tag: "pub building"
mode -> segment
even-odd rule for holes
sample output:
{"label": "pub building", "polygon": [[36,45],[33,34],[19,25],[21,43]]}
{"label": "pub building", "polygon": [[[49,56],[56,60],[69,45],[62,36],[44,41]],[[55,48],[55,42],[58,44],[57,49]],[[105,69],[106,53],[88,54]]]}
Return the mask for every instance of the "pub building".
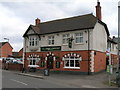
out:
{"label": "pub building", "polygon": [[108,38],[110,35],[106,24],[102,21],[100,1],[97,2],[96,11],[96,17],[92,14],[87,14],[79,16],[72,17],[61,19],[45,22],[41,22],[41,21],[38,17],[35,21],[35,25],[30,25],[27,30],[23,35],[24,39],[24,52],[23,56],[24,60],[24,65],[27,70],[31,67],[35,67],[39,70],[50,69],[50,71],[54,71],[71,72],[76,72],[84,74],[87,74],[100,72],[106,69],[106,56],[107,42]]}

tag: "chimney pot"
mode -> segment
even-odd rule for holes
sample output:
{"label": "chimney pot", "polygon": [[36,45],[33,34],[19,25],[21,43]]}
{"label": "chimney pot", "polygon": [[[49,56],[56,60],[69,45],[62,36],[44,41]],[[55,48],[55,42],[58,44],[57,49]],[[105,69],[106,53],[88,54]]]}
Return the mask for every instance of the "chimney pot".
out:
{"label": "chimney pot", "polygon": [[37,25],[40,24],[40,19],[38,17],[35,21],[36,26]]}
{"label": "chimney pot", "polygon": [[96,8],[96,17],[100,20],[102,20],[101,8],[99,0],[98,0]]}

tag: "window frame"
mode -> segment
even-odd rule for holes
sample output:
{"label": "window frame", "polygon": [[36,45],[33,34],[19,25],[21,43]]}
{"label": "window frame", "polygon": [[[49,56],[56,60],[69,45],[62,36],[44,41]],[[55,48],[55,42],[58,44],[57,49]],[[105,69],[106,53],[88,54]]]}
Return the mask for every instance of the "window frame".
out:
{"label": "window frame", "polygon": [[55,39],[54,35],[50,35],[52,36],[48,36],[48,45],[54,45],[55,43],[54,37]]}
{"label": "window frame", "polygon": [[39,41],[38,37],[29,37],[29,46],[39,46]]}
{"label": "window frame", "polygon": [[67,34],[63,34],[62,37],[62,43],[63,45],[67,45],[68,43],[68,38],[70,38],[70,34],[68,32]]}
{"label": "window frame", "polygon": [[[84,40],[84,33],[83,32],[79,32],[74,34],[75,36],[75,44],[83,44]],[[79,41],[77,41],[78,38]],[[78,35],[77,36],[77,34],[78,34]]]}
{"label": "window frame", "polygon": [[[74,57],[72,59],[71,56],[67,56],[69,57],[65,57],[64,60],[64,68],[71,69],[80,69],[80,58],[72,56]],[[72,68],[71,64],[71,61],[74,61],[74,66]],[[79,66],[76,66],[76,61],[79,61]],[[70,62],[68,64],[68,66],[66,66],[66,61]]]}
{"label": "window frame", "polygon": [[[28,60],[29,62],[28,62],[28,65],[39,65],[37,64],[40,61],[40,58],[39,57],[29,57],[29,60]],[[36,61],[34,62],[34,61]],[[34,64],[35,63],[35,64]]]}

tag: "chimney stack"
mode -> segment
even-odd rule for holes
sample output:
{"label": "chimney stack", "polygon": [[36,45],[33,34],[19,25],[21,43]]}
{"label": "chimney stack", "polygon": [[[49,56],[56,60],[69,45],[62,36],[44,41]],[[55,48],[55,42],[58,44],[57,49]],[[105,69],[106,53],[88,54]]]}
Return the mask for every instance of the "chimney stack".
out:
{"label": "chimney stack", "polygon": [[102,20],[101,8],[99,0],[97,1],[96,12],[96,17],[100,20]]}
{"label": "chimney stack", "polygon": [[36,26],[37,25],[40,24],[40,19],[38,17],[35,21]]}

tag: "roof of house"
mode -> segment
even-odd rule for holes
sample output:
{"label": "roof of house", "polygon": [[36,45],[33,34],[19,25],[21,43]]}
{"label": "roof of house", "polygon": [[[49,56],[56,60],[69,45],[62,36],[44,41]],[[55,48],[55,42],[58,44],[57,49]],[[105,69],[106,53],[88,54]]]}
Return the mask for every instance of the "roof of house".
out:
{"label": "roof of house", "polygon": [[15,56],[19,56],[19,52],[12,52],[12,55]]}
{"label": "roof of house", "polygon": [[0,42],[0,48],[5,44],[8,42]]}
{"label": "roof of house", "polygon": [[9,44],[12,49],[14,48],[7,42],[0,42],[0,48],[3,46],[7,43]]}
{"label": "roof of house", "polygon": [[110,42],[116,44],[117,44],[117,41],[114,40],[114,37],[113,39],[109,37],[108,38],[108,42]]}
{"label": "roof of house", "polygon": [[23,49],[22,47],[19,51],[19,52],[22,51],[23,51]]}
{"label": "roof of house", "polygon": [[113,38],[113,41],[117,43],[120,42],[120,38],[119,40],[118,37],[114,37],[116,38]]}
{"label": "roof of house", "polygon": [[86,15],[77,16],[68,18],[55,20],[41,23],[36,26],[32,25],[30,25],[28,29],[23,36],[24,37],[25,37],[29,29],[30,28],[34,30],[36,34],[40,34],[40,35],[53,33],[62,32],[73,31],[78,30],[89,29],[93,29],[96,23],[98,22],[102,24],[105,28],[108,36],[110,35],[106,24],[96,18],[94,15],[90,14],[86,14]]}

